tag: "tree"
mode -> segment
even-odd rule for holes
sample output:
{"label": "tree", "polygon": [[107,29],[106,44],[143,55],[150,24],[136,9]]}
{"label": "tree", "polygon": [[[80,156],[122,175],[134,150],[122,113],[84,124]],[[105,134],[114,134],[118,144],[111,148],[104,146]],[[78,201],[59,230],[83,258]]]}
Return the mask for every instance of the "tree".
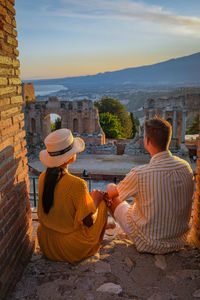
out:
{"label": "tree", "polygon": [[134,117],[133,113],[131,111],[130,116],[132,123],[132,138],[134,138],[139,132],[139,122],[138,118]]}
{"label": "tree", "polygon": [[51,131],[54,131],[61,128],[61,118],[59,117],[55,119],[55,122],[51,122]]}
{"label": "tree", "polygon": [[122,138],[124,129],[123,128],[121,125],[120,119],[115,115],[112,114],[108,112],[106,112],[100,114],[100,122],[103,130],[106,136],[106,137],[111,138]]}
{"label": "tree", "polygon": [[99,109],[99,114],[110,112],[109,113],[118,117],[120,121],[121,125],[123,129],[122,136],[120,137],[126,138],[130,138],[132,135],[132,122],[130,116],[128,112],[122,104],[117,100],[113,98],[105,97],[102,98],[98,101],[100,102],[95,102],[95,106]]}
{"label": "tree", "polygon": [[197,114],[194,118],[191,124],[187,130],[186,131],[187,134],[198,134],[199,132],[199,115]]}
{"label": "tree", "polygon": [[51,121],[51,132],[55,131],[55,123]]}

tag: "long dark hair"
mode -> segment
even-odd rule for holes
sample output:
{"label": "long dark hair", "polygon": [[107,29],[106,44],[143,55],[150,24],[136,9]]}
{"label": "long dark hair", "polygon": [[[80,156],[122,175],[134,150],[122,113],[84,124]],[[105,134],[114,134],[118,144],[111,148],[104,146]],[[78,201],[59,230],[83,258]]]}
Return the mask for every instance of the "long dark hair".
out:
{"label": "long dark hair", "polygon": [[55,168],[47,168],[45,176],[44,187],[42,198],[42,202],[43,208],[45,213],[48,214],[53,204],[54,198],[54,191],[55,187],[59,180],[63,177],[64,173],[64,171],[62,168],[58,167],[53,167]]}

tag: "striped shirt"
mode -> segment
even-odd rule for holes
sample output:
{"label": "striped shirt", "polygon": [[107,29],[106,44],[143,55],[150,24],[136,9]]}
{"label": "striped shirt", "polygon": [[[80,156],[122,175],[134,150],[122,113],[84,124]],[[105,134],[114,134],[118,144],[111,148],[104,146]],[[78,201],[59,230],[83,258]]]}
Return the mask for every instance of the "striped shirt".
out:
{"label": "striped shirt", "polygon": [[119,195],[121,201],[134,197],[133,203],[129,208],[126,220],[130,238],[134,243],[138,251],[162,254],[181,248],[184,244],[186,240],[189,227],[189,223],[191,212],[194,185],[193,178],[193,172],[188,163],[184,160],[172,155],[170,151],[163,151],[153,156],[148,164],[133,168],[118,185],[117,188]]}

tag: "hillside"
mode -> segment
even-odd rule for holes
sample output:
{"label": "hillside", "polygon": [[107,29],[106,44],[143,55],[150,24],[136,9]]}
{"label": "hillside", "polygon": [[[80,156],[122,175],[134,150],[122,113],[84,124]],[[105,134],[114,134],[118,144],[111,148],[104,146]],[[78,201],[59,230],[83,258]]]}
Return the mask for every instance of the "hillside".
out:
{"label": "hillside", "polygon": [[200,84],[200,52],[194,54],[174,59],[151,65],[125,69],[111,72],[100,73],[95,75],[91,75],[85,76],[51,79],[43,80],[37,80],[31,81],[35,84],[60,84],[70,88],[78,87],[79,88],[98,88],[100,85],[106,87],[106,88],[118,85],[138,86],[142,87],[163,85],[166,86],[175,86]]}

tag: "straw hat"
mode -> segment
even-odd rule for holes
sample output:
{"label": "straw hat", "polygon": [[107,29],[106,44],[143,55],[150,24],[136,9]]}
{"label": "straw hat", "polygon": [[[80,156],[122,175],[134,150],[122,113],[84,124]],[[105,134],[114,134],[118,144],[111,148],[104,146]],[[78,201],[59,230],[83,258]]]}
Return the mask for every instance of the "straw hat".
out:
{"label": "straw hat", "polygon": [[46,137],[44,141],[46,148],[46,150],[42,150],[40,153],[40,159],[43,165],[49,168],[57,167],[70,160],[75,153],[78,153],[84,150],[85,146],[85,145],[84,141],[80,138],[74,138],[70,130],[68,129],[62,128],[51,133]]}

